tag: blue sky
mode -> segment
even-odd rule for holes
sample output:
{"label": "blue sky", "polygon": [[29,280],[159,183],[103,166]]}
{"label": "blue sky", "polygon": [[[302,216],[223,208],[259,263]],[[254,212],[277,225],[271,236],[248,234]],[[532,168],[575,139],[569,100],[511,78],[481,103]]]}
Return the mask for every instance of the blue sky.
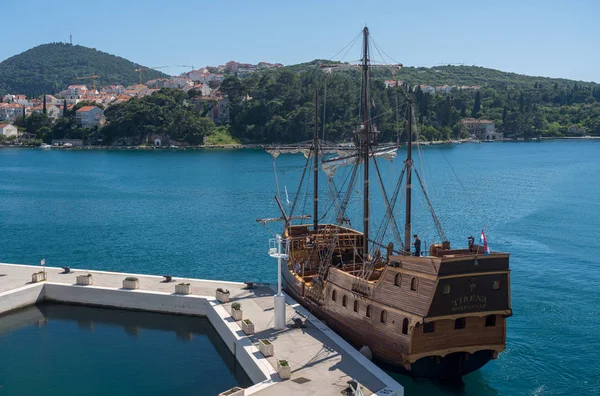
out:
{"label": "blue sky", "polygon": [[[73,42],[124,57],[147,66],[182,65],[202,66],[223,64],[230,60],[253,63],[262,61],[292,64],[319,58],[329,59],[356,36],[365,24],[369,26],[372,36],[389,56],[408,66],[430,66],[452,63],[462,63],[527,74],[600,82],[600,1],[591,0],[499,1],[422,0],[416,1],[371,0],[362,2],[351,0],[316,1],[256,0],[252,1],[148,0],[59,1],[50,3],[46,0],[0,0],[0,15],[4,15],[5,39],[0,47],[0,61],[40,44],[57,41],[69,41],[69,33],[73,33]],[[174,66],[160,70],[177,75],[186,69]],[[357,46],[345,60],[358,59],[360,54]]]}

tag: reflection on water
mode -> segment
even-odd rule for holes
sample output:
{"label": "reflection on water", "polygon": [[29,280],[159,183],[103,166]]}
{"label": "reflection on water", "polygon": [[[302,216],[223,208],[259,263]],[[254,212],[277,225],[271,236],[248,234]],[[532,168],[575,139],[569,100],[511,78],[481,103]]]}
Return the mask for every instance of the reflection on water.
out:
{"label": "reflection on water", "polygon": [[429,379],[415,378],[409,376],[391,372],[387,373],[404,387],[405,395],[482,395],[491,396],[500,395],[501,393],[486,381],[486,379],[481,370],[472,373],[462,379],[462,383],[458,382],[438,381]]}
{"label": "reflection on water", "polygon": [[237,385],[247,387],[252,383],[207,319],[202,318],[57,304],[39,304],[0,317],[0,396],[40,394],[125,395],[158,395],[175,393],[186,395],[215,394]]}

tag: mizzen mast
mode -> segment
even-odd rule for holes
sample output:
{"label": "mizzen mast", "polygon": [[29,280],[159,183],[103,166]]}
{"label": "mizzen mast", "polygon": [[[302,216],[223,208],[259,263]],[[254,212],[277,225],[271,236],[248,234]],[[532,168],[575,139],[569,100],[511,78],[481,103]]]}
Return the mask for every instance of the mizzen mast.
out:
{"label": "mizzen mast", "polygon": [[408,107],[408,120],[407,143],[407,157],[405,162],[406,174],[407,177],[406,182],[406,207],[405,211],[406,215],[405,220],[405,236],[404,246],[406,255],[410,255],[411,237],[411,207],[412,175],[412,167],[413,163],[412,156],[412,132],[413,110],[413,101],[410,97]]}

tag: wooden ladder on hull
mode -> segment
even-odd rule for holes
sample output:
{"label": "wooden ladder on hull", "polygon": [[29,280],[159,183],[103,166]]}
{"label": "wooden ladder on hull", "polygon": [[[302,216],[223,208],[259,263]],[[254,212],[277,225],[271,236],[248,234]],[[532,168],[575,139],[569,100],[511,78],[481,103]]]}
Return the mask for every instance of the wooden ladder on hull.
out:
{"label": "wooden ladder on hull", "polygon": [[361,271],[358,275],[353,281],[352,286],[352,291],[356,293],[360,294],[367,297],[370,293],[370,289],[368,280],[369,280],[375,269],[374,262],[366,262],[368,263],[363,263],[363,267]]}
{"label": "wooden ladder on hull", "polygon": [[305,297],[320,306],[324,304],[324,295],[326,282],[329,268],[331,267],[332,259],[335,249],[335,247],[338,243],[338,234],[334,228],[327,228],[323,236],[319,235],[319,237],[328,242],[326,245],[326,250],[324,255],[320,257],[320,245],[317,240],[313,248],[316,250],[316,254],[319,258],[319,263],[317,275],[313,279],[310,285],[305,292]]}

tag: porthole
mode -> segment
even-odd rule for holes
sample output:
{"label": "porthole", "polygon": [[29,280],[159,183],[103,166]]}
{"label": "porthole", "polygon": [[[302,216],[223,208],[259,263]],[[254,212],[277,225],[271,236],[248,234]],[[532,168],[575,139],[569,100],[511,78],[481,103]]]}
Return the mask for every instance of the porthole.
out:
{"label": "porthole", "polygon": [[385,324],[387,320],[387,312],[384,310],[383,310],[380,315],[380,322]]}
{"label": "porthole", "polygon": [[411,290],[414,291],[418,291],[418,279],[415,277],[414,276],[411,280]]}
{"label": "porthole", "polygon": [[401,285],[402,279],[402,275],[399,273],[397,273],[394,278],[394,285],[400,287]]}

